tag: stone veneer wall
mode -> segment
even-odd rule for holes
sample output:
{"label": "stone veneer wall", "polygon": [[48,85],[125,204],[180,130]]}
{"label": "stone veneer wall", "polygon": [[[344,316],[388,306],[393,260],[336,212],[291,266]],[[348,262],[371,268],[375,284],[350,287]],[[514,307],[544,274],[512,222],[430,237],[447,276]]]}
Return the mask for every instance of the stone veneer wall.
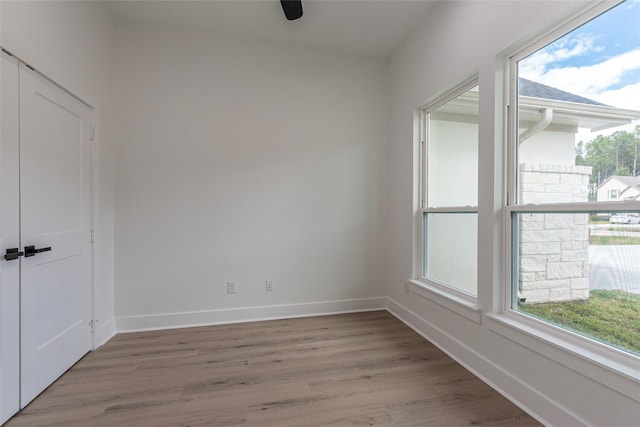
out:
{"label": "stone veneer wall", "polygon": [[[519,220],[519,298],[526,298],[526,303],[536,303],[589,299],[588,268],[588,241],[589,237],[588,214],[521,214]],[[520,169],[520,203],[550,203],[583,202],[588,201],[589,178],[591,174],[591,167],[567,165],[535,165],[521,164]]]}

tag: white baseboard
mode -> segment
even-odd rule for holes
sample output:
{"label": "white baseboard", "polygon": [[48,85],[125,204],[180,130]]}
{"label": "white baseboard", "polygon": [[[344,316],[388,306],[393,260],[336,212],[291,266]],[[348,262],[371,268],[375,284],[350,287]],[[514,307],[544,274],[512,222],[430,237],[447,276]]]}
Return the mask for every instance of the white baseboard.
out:
{"label": "white baseboard", "polygon": [[111,339],[116,333],[115,323],[115,319],[111,318],[103,323],[98,321],[97,327],[94,333],[94,349],[97,349]]}
{"label": "white baseboard", "polygon": [[516,405],[545,425],[568,426],[588,426],[589,424],[542,393],[516,378],[493,362],[458,340],[452,337],[425,319],[390,298],[387,301],[387,310],[426,339],[435,345],[449,356]]}
{"label": "white baseboard", "polygon": [[382,310],[386,309],[386,297],[371,298],[279,305],[269,306],[249,307],[213,310],[132,316],[116,317],[115,324],[117,333],[128,332],[178,328],[268,320],[325,315],[343,313]]}

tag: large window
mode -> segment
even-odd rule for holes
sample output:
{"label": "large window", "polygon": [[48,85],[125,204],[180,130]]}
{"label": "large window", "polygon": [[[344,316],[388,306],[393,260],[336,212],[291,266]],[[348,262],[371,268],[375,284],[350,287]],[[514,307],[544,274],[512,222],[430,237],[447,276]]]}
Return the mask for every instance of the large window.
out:
{"label": "large window", "polygon": [[640,30],[640,2],[624,2],[558,38],[543,40],[511,58],[511,93],[510,162],[507,211],[510,215],[511,257],[511,309],[561,328],[633,354],[640,355],[640,226],[637,214],[640,210]]}
{"label": "large window", "polygon": [[423,109],[422,126],[421,199],[422,223],[422,239],[421,274],[423,279],[439,286],[443,286],[466,297],[475,297],[477,293],[477,226],[478,114],[478,86],[476,79],[466,83]]}

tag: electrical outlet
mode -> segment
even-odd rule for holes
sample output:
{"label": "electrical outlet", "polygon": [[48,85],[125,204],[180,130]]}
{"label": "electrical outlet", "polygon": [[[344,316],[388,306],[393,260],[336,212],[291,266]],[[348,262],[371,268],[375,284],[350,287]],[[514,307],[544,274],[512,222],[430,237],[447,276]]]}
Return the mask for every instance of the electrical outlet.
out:
{"label": "electrical outlet", "polygon": [[234,294],[236,293],[237,283],[236,281],[228,281],[227,284],[227,293],[230,294]]}
{"label": "electrical outlet", "polygon": [[271,280],[266,280],[265,283],[265,289],[268,293],[269,292],[273,291],[273,281]]}

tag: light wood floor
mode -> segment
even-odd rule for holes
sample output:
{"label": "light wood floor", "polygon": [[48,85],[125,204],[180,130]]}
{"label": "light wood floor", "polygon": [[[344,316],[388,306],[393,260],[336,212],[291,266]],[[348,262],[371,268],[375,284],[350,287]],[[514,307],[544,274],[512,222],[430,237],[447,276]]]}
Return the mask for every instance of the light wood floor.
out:
{"label": "light wood floor", "polygon": [[235,426],[453,426],[476,425],[509,426],[538,426],[538,423],[387,312],[374,312],[137,333],[120,334],[96,351],[87,355],[20,413],[7,423],[7,427],[28,426],[172,426],[180,425]]}

